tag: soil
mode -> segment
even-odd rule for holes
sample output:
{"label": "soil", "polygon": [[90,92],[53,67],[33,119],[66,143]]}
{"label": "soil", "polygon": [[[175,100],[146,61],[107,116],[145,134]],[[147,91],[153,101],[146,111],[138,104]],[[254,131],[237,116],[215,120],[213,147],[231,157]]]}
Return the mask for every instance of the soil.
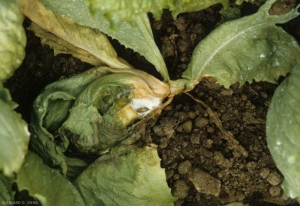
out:
{"label": "soil", "polygon": [[[165,107],[156,123],[151,130],[152,141],[158,145],[158,151],[162,160],[161,164],[166,170],[167,182],[172,190],[172,194],[180,199],[175,202],[175,206],[184,205],[223,205],[232,202],[242,202],[251,205],[300,205],[295,201],[290,199],[284,195],[280,185],[283,177],[275,165],[269,152],[265,135],[265,126],[267,110],[277,85],[264,82],[255,82],[242,85],[234,84],[228,89],[215,83],[214,78],[205,78],[190,93],[193,97],[201,101],[200,103],[185,94],[177,95],[171,104]],[[28,40],[26,51],[26,57],[22,65],[4,85],[9,88],[13,98],[19,105],[17,109],[26,121],[30,121],[30,114],[33,100],[46,85],[62,77],[81,72],[93,67],[69,55],[62,55],[54,56],[52,49],[45,45],[41,45],[40,40],[30,31],[26,31]],[[158,45],[162,52],[169,70],[171,79],[178,79],[189,63],[193,50],[198,43],[213,30],[222,19],[220,14],[221,6],[217,5],[199,12],[180,14],[176,21],[172,18],[170,12],[166,10],[159,21],[152,20],[153,32]],[[149,72],[153,72],[153,66],[146,62],[144,58],[112,41],[116,47],[119,55],[127,60],[137,68],[142,68]],[[298,18],[282,26],[299,41],[300,38],[300,19]],[[256,1],[255,4],[246,3],[234,7],[241,10],[242,17],[255,12],[259,8],[260,1]],[[273,12],[283,12],[290,4],[286,3]],[[23,26],[28,27],[30,22],[26,19]]]}

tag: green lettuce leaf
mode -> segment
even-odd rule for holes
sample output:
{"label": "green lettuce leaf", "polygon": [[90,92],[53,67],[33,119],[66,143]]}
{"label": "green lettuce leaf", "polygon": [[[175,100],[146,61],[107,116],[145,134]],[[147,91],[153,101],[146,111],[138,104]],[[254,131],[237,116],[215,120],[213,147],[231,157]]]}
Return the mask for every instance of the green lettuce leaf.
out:
{"label": "green lettuce leaf", "polygon": [[5,177],[1,172],[0,174],[0,201],[3,205],[4,203],[2,202],[11,201],[13,199],[13,195],[11,187],[12,183],[11,179],[7,177]]}
{"label": "green lettuce leaf", "polygon": [[215,4],[222,4],[225,10],[226,9],[227,9],[229,5],[229,0],[200,0],[202,1],[196,0],[175,0],[174,3],[175,4],[173,8],[169,9],[172,11],[172,15],[175,19],[176,18],[178,14],[186,12],[193,12],[202,10],[211,6]]}
{"label": "green lettuce leaf", "polygon": [[174,9],[174,0],[133,0],[129,1],[123,0],[116,0],[112,1],[106,0],[107,1],[95,0],[88,0],[90,9],[92,13],[101,12],[111,21],[117,23],[121,21],[129,21],[127,22],[133,21],[136,16],[141,14],[145,14],[149,12],[153,14],[155,18],[160,18],[164,8],[169,8]]}
{"label": "green lettuce leaf", "polygon": [[11,176],[19,170],[24,160],[25,156],[27,152],[29,140],[29,135],[30,135],[28,131],[26,122],[22,120],[20,115],[13,111],[17,105],[12,101],[8,90],[4,88],[0,83],[0,137],[1,141],[0,148],[0,172],[2,169],[4,176]]}
{"label": "green lettuce leaf", "polygon": [[[75,22],[77,24],[93,28],[106,34],[118,40],[122,44],[132,49],[145,57],[149,62],[153,64],[166,82],[169,78],[168,72],[162,56],[154,41],[152,32],[147,14],[136,15],[133,23],[121,22],[116,26],[113,27],[110,21],[108,20],[100,13],[91,14],[87,2],[84,0],[67,0],[62,4],[60,0],[39,0],[45,7],[53,12],[56,16],[60,16],[68,18]],[[24,12],[26,6],[28,9],[38,7],[38,0],[21,0],[23,11],[34,23],[40,18],[39,14],[35,14],[35,9],[31,9],[30,12]],[[47,19],[48,21],[53,19]]]}
{"label": "green lettuce leaf", "polygon": [[42,161],[37,155],[32,152],[28,152],[25,162],[21,169],[17,175],[16,182],[20,191],[24,190],[28,190],[29,194],[30,195],[36,198],[41,202],[43,206],[71,205],[82,206],[84,205],[84,203],[81,196],[73,185],[64,177],[56,170],[50,168],[42,162]]}
{"label": "green lettuce leaf", "polygon": [[238,82],[242,85],[247,81],[251,82],[252,80],[261,81],[276,82],[277,78],[282,75],[286,75],[290,70],[299,60],[300,50],[297,41],[275,24],[284,23],[294,18],[299,15],[298,8],[292,9],[289,13],[281,15],[270,15],[268,11],[276,0],[269,0],[261,7],[257,13],[237,20],[227,22],[218,27],[199,44],[194,51],[191,62],[182,76],[194,82],[199,82],[202,77],[211,76],[215,77],[220,84],[228,88],[233,83]]}
{"label": "green lettuce leaf", "polygon": [[284,176],[284,180],[282,186],[285,192],[292,198],[296,198],[300,201],[300,150],[299,146],[300,144],[300,98],[299,94],[300,88],[300,64],[294,67],[291,73],[280,85],[277,89],[273,97],[268,111],[266,125],[266,133],[268,145],[269,148],[276,165]]}
{"label": "green lettuce leaf", "polygon": [[100,12],[104,14],[110,21],[117,23],[121,21],[134,21],[136,15],[145,14],[149,12],[153,14],[154,18],[159,19],[164,9],[168,9],[172,11],[172,14],[175,19],[179,13],[189,12],[193,12],[202,10],[206,8],[215,4],[221,3],[226,9],[230,1],[226,0],[201,0],[203,1],[195,0],[134,0],[130,1],[122,0],[116,0],[112,1],[108,0],[104,1],[100,0],[88,0],[90,9],[92,13]]}
{"label": "green lettuce leaf", "polygon": [[0,2],[0,56],[1,60],[0,69],[0,81],[2,82],[6,80],[11,77],[15,69],[19,67],[25,57],[25,53],[26,37],[23,26],[22,27],[23,17],[19,7],[19,0],[12,0],[8,1],[2,0]]}
{"label": "green lettuce leaf", "polygon": [[101,157],[92,164],[75,180],[75,184],[82,196],[86,205],[137,205],[149,205],[158,206],[173,205],[176,198],[172,197],[170,189],[167,184],[166,180],[165,171],[160,166],[160,160],[158,156],[156,147],[146,147],[146,148],[134,150],[123,155],[105,160]]}

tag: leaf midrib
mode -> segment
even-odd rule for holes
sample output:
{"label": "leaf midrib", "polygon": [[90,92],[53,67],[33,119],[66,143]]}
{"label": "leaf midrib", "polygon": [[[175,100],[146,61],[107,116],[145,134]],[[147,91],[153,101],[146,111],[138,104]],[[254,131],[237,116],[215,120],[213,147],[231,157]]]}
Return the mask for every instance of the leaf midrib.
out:
{"label": "leaf midrib", "polygon": [[[262,26],[264,27],[266,25],[270,25],[266,23],[262,23],[260,24],[249,27],[246,29],[238,33],[230,38],[226,41],[214,51],[204,63],[200,69],[199,71],[201,71],[200,74],[204,71],[206,67],[216,55],[216,54],[226,46],[232,41],[238,37],[239,36],[256,27],[260,27]],[[201,75],[196,75],[199,76],[201,79],[201,77],[203,74],[200,76]]]}

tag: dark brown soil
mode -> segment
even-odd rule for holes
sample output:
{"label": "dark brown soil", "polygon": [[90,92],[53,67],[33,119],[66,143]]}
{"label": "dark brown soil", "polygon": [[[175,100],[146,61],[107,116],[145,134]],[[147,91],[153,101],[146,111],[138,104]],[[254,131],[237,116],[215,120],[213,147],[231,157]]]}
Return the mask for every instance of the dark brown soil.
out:
{"label": "dark brown soil", "polygon": [[[268,150],[265,134],[265,124],[266,114],[273,94],[277,86],[269,83],[261,82],[248,83],[241,87],[237,84],[232,85],[228,90],[215,83],[214,79],[206,78],[191,93],[194,97],[206,103],[220,120],[225,131],[221,131],[212,118],[210,113],[204,106],[185,94],[178,95],[163,111],[156,124],[151,130],[152,141],[157,144],[159,153],[162,160],[162,167],[166,168],[167,181],[172,190],[172,194],[180,199],[174,205],[221,205],[233,202],[241,202],[253,205],[300,205],[284,196],[280,187],[283,177],[276,167]],[[31,106],[34,99],[46,85],[62,77],[81,72],[92,67],[68,55],[62,55],[54,56],[52,50],[47,46],[42,46],[39,39],[27,30],[28,42],[26,49],[26,57],[22,65],[11,79],[5,84],[10,90],[14,100],[19,104],[18,110],[27,122],[30,118]],[[172,79],[178,79],[189,63],[194,47],[214,28],[221,19],[219,12],[222,6],[217,5],[200,12],[182,14],[178,16],[177,20],[173,20],[169,12],[165,11],[160,21],[153,21],[152,25],[155,37],[167,64]],[[149,64],[137,54],[118,45],[118,53],[130,62],[136,62],[134,66],[141,65],[145,68],[152,68]],[[300,26],[298,18],[283,27],[297,38],[300,38]],[[249,15],[258,9],[257,5],[248,3],[241,6],[242,15]],[[237,143],[229,142],[225,139],[231,133]],[[30,22],[26,19],[25,26]]]}
{"label": "dark brown soil", "polygon": [[169,185],[172,189],[172,194],[180,198],[175,205],[212,205],[225,204],[231,202],[238,202],[251,203],[251,205],[269,205],[266,203],[275,203],[281,205],[285,205],[293,202],[284,197],[280,185],[283,178],[277,169],[267,148],[265,134],[265,120],[267,109],[276,86],[268,83],[257,83],[247,84],[240,88],[236,83],[229,89],[225,89],[217,84],[215,84],[213,79],[205,79],[191,92],[193,96],[204,101],[220,119],[225,130],[232,133],[235,138],[247,152],[248,156],[243,156],[241,152],[233,148],[224,137],[225,133],[222,133],[203,106],[184,94],[177,97],[163,112],[158,122],[153,128],[152,138],[159,146],[159,150],[162,160],[162,166],[165,167]]}
{"label": "dark brown soil", "polygon": [[[265,121],[268,108],[273,94],[277,86],[266,82],[247,84],[241,87],[237,84],[232,85],[229,90],[217,84],[214,79],[204,79],[190,94],[206,103],[220,119],[226,132],[231,132],[240,145],[233,145],[225,139],[226,134],[218,128],[205,107],[184,94],[177,96],[174,100],[163,112],[157,124],[153,127],[152,134],[155,143],[159,145],[159,150],[162,160],[162,166],[166,169],[167,179],[173,195],[180,198],[174,205],[210,205],[227,204],[231,202],[237,202],[250,203],[250,205],[298,205],[296,202],[287,198],[280,187],[283,177],[276,167],[268,150],[265,134]],[[200,12],[179,15],[174,22],[169,13],[165,12],[162,20],[154,23],[154,30],[159,36],[162,47],[162,51],[169,68],[174,69],[173,78],[179,78],[182,71],[186,69],[195,45],[210,32],[221,18],[218,12],[221,7],[215,6]],[[292,32],[294,36],[299,38],[299,20],[296,28],[296,19],[283,27]],[[247,15],[258,10],[258,5],[245,4],[241,7],[242,15]],[[271,9],[273,13],[285,13],[291,5],[281,3]],[[243,148],[247,151],[247,155],[242,156]],[[290,25],[294,26],[292,30]]]}

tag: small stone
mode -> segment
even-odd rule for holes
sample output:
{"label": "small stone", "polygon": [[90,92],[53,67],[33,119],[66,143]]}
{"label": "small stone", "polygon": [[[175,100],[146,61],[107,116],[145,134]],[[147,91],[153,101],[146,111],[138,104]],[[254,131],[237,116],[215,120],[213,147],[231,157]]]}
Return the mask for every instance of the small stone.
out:
{"label": "small stone", "polygon": [[190,111],[188,113],[188,117],[191,119],[193,119],[197,116],[196,112]]}
{"label": "small stone", "polygon": [[192,122],[193,121],[189,120],[185,122],[181,125],[182,126],[177,127],[176,131],[183,133],[183,132],[188,133],[190,133],[192,130]]}
{"label": "small stone", "polygon": [[173,187],[171,191],[172,195],[179,198],[185,198],[188,194],[189,187],[187,183],[183,180],[180,179],[175,182]]}
{"label": "small stone", "polygon": [[274,197],[280,195],[281,193],[281,188],[278,186],[271,186],[269,189],[269,193]]}
{"label": "small stone", "polygon": [[255,170],[257,166],[257,163],[255,162],[248,162],[247,165],[246,165],[249,172],[254,172],[257,170]]}
{"label": "small stone", "polygon": [[187,25],[186,21],[185,23],[185,18],[181,16],[180,15],[174,23],[179,31],[184,31]]}
{"label": "small stone", "polygon": [[212,148],[213,142],[213,140],[212,139],[208,139],[204,141],[203,146],[207,148]]}
{"label": "small stone", "polygon": [[262,178],[264,179],[268,176],[270,171],[269,168],[263,168],[259,171],[261,172],[259,173]]}
{"label": "small stone", "polygon": [[153,129],[154,133],[159,136],[162,137],[172,137],[174,135],[175,131],[172,127],[168,127],[160,125],[156,125],[158,126],[154,126]]}
{"label": "small stone", "polygon": [[200,134],[198,133],[192,133],[191,137],[190,138],[190,139],[193,145],[194,144],[199,144],[200,142]]}
{"label": "small stone", "polygon": [[174,174],[173,177],[174,180],[176,180],[180,179],[180,175],[178,174]]}
{"label": "small stone", "polygon": [[222,179],[226,174],[226,173],[223,169],[221,172],[220,170],[217,174],[218,177]]}
{"label": "small stone", "polygon": [[268,94],[265,92],[261,92],[261,96],[266,99],[267,97],[268,99]]}
{"label": "small stone", "polygon": [[161,138],[161,140],[159,145],[160,149],[161,147],[162,149],[167,147],[169,143],[169,139],[167,138]]}
{"label": "small stone", "polygon": [[247,96],[244,94],[242,94],[241,97],[242,100],[245,101],[247,100]]}
{"label": "small stone", "polygon": [[191,169],[192,165],[190,161],[189,160],[185,160],[187,161],[181,162],[178,166],[178,173],[182,175],[184,175],[188,173]]}
{"label": "small stone", "polygon": [[213,177],[209,174],[197,168],[196,168],[189,173],[189,179],[193,184],[197,191],[204,194],[218,196],[220,192],[221,184],[220,180],[217,179]]}
{"label": "small stone", "polygon": [[236,151],[233,151],[232,153],[234,158],[240,158],[241,157],[241,153]]}
{"label": "small stone", "polygon": [[216,130],[212,127],[208,127],[207,130],[208,133],[214,133],[215,131]]}
{"label": "small stone", "polygon": [[183,39],[179,39],[181,40],[178,40],[177,45],[177,47],[180,53],[186,52],[189,48],[190,44],[189,42]]}
{"label": "small stone", "polygon": [[233,90],[231,89],[225,89],[225,88],[221,90],[220,94],[224,96],[231,96],[233,94]]}
{"label": "small stone", "polygon": [[166,37],[164,37],[162,43],[163,47],[162,45],[162,52],[161,52],[163,56],[163,57],[167,57],[174,56],[175,54],[175,44],[170,38]]}
{"label": "small stone", "polygon": [[192,122],[193,121],[189,120],[187,121],[182,125],[184,130],[186,133],[190,133],[192,130]]}
{"label": "small stone", "polygon": [[166,179],[168,179],[172,177],[173,177],[174,173],[174,169],[167,169],[166,172]]}
{"label": "small stone", "polygon": [[275,186],[280,184],[282,180],[282,179],[278,173],[276,172],[272,172],[267,176],[267,180],[271,185]]}
{"label": "small stone", "polygon": [[174,114],[174,118],[175,117],[179,120],[177,121],[183,122],[187,120],[188,118],[188,114],[185,112],[177,112]]}
{"label": "small stone", "polygon": [[195,125],[200,128],[202,128],[208,124],[209,122],[210,121],[206,118],[202,117],[198,117],[195,121]]}

